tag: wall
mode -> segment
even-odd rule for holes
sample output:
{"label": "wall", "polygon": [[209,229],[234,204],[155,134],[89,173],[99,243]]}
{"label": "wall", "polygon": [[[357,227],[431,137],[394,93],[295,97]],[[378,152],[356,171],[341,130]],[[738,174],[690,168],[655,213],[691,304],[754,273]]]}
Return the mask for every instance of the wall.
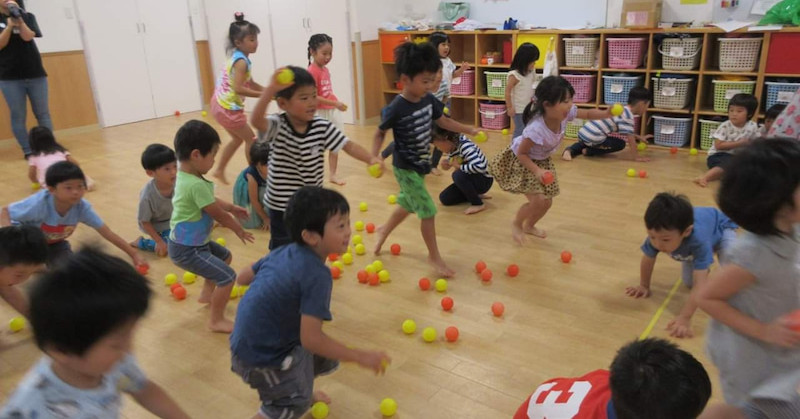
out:
{"label": "wall", "polygon": [[26,9],[34,14],[42,31],[43,37],[36,40],[37,46],[42,53],[83,50],[83,46],[77,18],[72,0],[26,0],[25,5]]}

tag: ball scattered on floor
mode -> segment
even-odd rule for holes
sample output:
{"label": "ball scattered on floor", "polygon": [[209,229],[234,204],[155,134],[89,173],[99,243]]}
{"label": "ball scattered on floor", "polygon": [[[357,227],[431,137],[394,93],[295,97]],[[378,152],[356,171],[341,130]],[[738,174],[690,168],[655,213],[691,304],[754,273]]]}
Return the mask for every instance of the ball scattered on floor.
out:
{"label": "ball scattered on floor", "polygon": [[484,270],[486,269],[487,265],[484,261],[478,261],[475,266],[475,268],[476,272],[480,273]]}
{"label": "ball scattered on floor", "polygon": [[370,273],[372,274],[368,274],[368,282],[370,286],[375,286],[379,285],[380,281],[380,280],[377,274],[375,273]]}
{"label": "ball scattered on floor", "polygon": [[325,402],[319,401],[313,404],[311,408],[311,414],[314,419],[324,419],[328,417],[329,413],[329,407]]}
{"label": "ball scattered on floor", "polygon": [[364,255],[366,251],[366,249],[363,243],[360,243],[354,246],[356,247],[354,248],[357,255]]}
{"label": "ball scattered on floor", "polygon": [[647,172],[644,170],[640,170],[638,174],[640,178],[646,178],[647,176]]}
{"label": "ball scattered on floor", "polygon": [[146,265],[140,264],[142,265],[137,265],[136,268],[137,272],[142,275],[147,275],[149,270],[149,267]]}
{"label": "ball scattered on floor", "polygon": [[353,255],[350,253],[344,253],[342,256],[342,261],[345,265],[349,265],[353,263]]}
{"label": "ball scattered on floor", "polygon": [[[165,275],[164,279],[165,285],[170,286],[176,283],[177,283],[177,277],[178,276],[173,273],[168,273],[170,274]],[[184,277],[185,279],[185,275],[184,273]]]}
{"label": "ball scattered on floor", "polygon": [[186,298],[187,294],[187,293],[186,289],[181,286],[173,290],[172,293],[173,297],[177,300],[182,300]]}
{"label": "ball scattered on floor", "polygon": [[390,279],[390,274],[387,270],[383,269],[378,272],[378,275],[380,282],[385,283],[389,281]]}
{"label": "ball scattered on floor", "polygon": [[458,328],[454,326],[451,326],[446,328],[445,333],[445,337],[448,342],[456,342],[459,336],[459,332]]}
{"label": "ball scattered on floor", "polygon": [[201,116],[206,117],[208,115],[207,110],[206,112],[205,110],[201,112]]}
{"label": "ball scattered on floor", "polygon": [[402,329],[405,334],[411,334],[415,332],[416,330],[416,323],[411,319],[406,319],[402,324]]}
{"label": "ball scattered on floor", "polygon": [[397,200],[397,199],[396,195],[392,194],[390,194],[387,198],[387,202],[390,204],[396,204]]}
{"label": "ball scattered on floor", "polygon": [[435,289],[439,292],[444,292],[446,291],[448,287],[447,280],[442,278],[435,280]]}
{"label": "ball scattered on floor", "polygon": [[368,167],[367,169],[369,174],[373,177],[377,178],[381,176],[382,172],[379,164],[374,164],[369,166]]}
{"label": "ball scattered on floor", "polygon": [[195,282],[197,278],[197,276],[193,273],[189,272],[185,272],[183,275],[183,283],[186,284],[191,284]]}
{"label": "ball scattered on floor", "polygon": [[331,266],[330,271],[331,271],[331,275],[333,279],[337,279],[340,278],[341,274],[341,270],[337,267],[335,266]]}
{"label": "ball scattered on floor", "polygon": [[359,270],[357,273],[357,278],[360,283],[367,283],[368,281],[368,276],[369,274],[364,270]]}
{"label": "ball scattered on floor", "polygon": [[505,308],[502,302],[494,302],[491,307],[492,312],[495,317],[499,317],[503,315]]}
{"label": "ball scattered on floor", "polygon": [[378,271],[374,264],[370,264],[365,267],[365,271],[369,274],[377,273]]}
{"label": "ball scattered on floor", "polygon": [[697,155],[698,154],[698,150],[695,148],[691,148],[689,154],[693,156]]}
{"label": "ball scattered on floor", "polygon": [[670,153],[673,154],[677,154],[678,152],[678,148],[676,147],[671,147],[670,149]]}
{"label": "ball scattered on floor", "polygon": [[356,231],[363,231],[364,229],[364,222],[362,221],[356,221],[354,225]]}
{"label": "ball scattered on floor", "polygon": [[431,285],[430,279],[422,277],[418,282],[418,285],[421,290],[426,291],[430,289]]}
{"label": "ball scattered on floor", "polygon": [[220,237],[215,240],[215,242],[224,247],[226,246],[226,240],[224,238]]}
{"label": "ball scattered on floor", "polygon": [[503,128],[505,129],[502,129],[501,133],[503,134],[501,135],[507,135],[509,134],[509,130],[507,128]]}
{"label": "ball scattered on floor", "polygon": [[352,241],[354,245],[357,245],[363,243],[363,238],[361,235],[357,234],[356,234],[352,236]]}
{"label": "ball scattered on floor", "polygon": [[637,144],[637,150],[640,151],[645,151],[647,147],[647,145],[643,142],[641,142]]}
{"label": "ball scattered on floor", "polygon": [[396,413],[398,408],[397,404],[393,399],[389,398],[384,398],[381,402],[379,407],[380,411],[383,416],[388,417],[392,416]]}
{"label": "ball scattered on floor", "polygon": [[359,210],[362,212],[366,212],[368,209],[368,205],[367,203],[362,201],[362,202],[359,203]]}
{"label": "ball scattered on floor", "polygon": [[379,260],[375,260],[372,264],[375,268],[377,272],[384,269],[384,265],[383,262]]}
{"label": "ball scattered on floor", "polygon": [[331,266],[336,267],[341,271],[345,270],[344,269],[344,264],[341,260],[337,260],[337,261],[332,262]]}
{"label": "ball scattered on floor", "polygon": [[374,233],[375,229],[375,225],[372,223],[367,223],[365,227],[366,227],[366,231],[369,233]]}
{"label": "ball scattered on floor", "polygon": [[479,131],[477,135],[474,138],[475,142],[482,143],[482,142],[486,142],[488,139],[488,138],[487,134],[483,131]]}
{"label": "ball scattered on floor", "polygon": [[635,177],[637,173],[635,169],[631,168],[629,168],[626,173],[627,176],[630,177]]}
{"label": "ball scattered on floor", "polygon": [[424,341],[429,343],[434,341],[436,338],[436,330],[432,327],[426,327],[423,331],[422,336]]}
{"label": "ball scattered on floor", "polygon": [[399,255],[401,251],[401,247],[400,245],[395,243],[391,245],[390,250],[393,255]]}
{"label": "ball scattered on floor", "polygon": [[508,276],[512,277],[516,277],[519,273],[519,266],[515,264],[512,264],[507,267],[507,272]]}
{"label": "ball scattered on floor", "polygon": [[493,277],[493,274],[491,270],[487,268],[488,269],[484,269],[481,273],[481,279],[485,282],[491,281]]}
{"label": "ball scattered on floor", "polygon": [[451,311],[454,305],[454,300],[450,297],[443,297],[441,301],[441,305],[444,311]]}
{"label": "ball scattered on floor", "polygon": [[572,256],[571,252],[565,250],[564,252],[563,250],[560,256],[563,263],[570,263]]}

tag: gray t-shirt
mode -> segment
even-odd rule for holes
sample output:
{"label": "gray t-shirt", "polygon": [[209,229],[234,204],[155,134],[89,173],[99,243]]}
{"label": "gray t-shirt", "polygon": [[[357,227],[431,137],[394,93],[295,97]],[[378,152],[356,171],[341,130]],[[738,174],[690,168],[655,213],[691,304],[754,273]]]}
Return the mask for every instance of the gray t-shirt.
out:
{"label": "gray t-shirt", "polygon": [[[720,378],[726,402],[740,406],[752,397],[763,397],[768,394],[770,399],[789,400],[795,394],[800,379],[800,348],[784,349],[743,335],[713,319],[707,335],[707,350],[720,372]],[[800,307],[800,270],[798,264],[800,229],[796,227],[794,236],[761,236],[746,232],[739,236],[729,250],[729,262],[743,268],[756,277],[755,283],[739,292],[728,300],[729,304],[743,313],[763,323],[770,323]]]}
{"label": "gray t-shirt", "polygon": [[172,195],[166,197],[161,194],[155,184],[155,180],[150,180],[140,192],[140,200],[138,210],[138,219],[140,230],[144,231],[142,227],[142,222],[150,222],[159,234],[170,229],[170,220],[173,209],[172,200]]}

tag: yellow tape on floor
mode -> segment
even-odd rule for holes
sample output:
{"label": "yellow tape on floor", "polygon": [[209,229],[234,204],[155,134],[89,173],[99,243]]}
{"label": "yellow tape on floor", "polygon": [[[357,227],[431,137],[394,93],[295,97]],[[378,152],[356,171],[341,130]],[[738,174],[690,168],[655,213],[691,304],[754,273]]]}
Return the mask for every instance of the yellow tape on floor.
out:
{"label": "yellow tape on floor", "polygon": [[663,312],[671,300],[671,299],[679,287],[682,281],[678,278],[664,301],[655,313],[648,325],[639,337],[639,341],[648,338],[654,327],[660,318]]}

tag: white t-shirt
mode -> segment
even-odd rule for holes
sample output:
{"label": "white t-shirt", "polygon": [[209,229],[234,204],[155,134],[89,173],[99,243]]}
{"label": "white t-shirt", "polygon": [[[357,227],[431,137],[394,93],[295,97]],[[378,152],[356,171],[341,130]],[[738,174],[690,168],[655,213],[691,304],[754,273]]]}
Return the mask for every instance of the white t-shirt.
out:
{"label": "white t-shirt", "polygon": [[[759,135],[759,129],[757,124],[753,121],[749,121],[742,127],[735,127],[729,120],[724,122],[717,128],[715,132],[711,134],[711,138],[718,140],[730,142],[735,142],[747,139],[756,139]],[[720,151],[716,149],[714,144],[712,144],[706,155],[710,156]],[[726,150],[724,152],[731,153],[735,150]]]}
{"label": "white t-shirt", "polygon": [[514,77],[519,81],[512,90],[512,105],[513,103],[515,113],[522,114],[526,106],[530,103],[534,93],[533,87],[533,83],[536,75],[535,71],[530,71],[527,75],[523,76],[516,70],[513,70],[508,73],[508,78]]}

